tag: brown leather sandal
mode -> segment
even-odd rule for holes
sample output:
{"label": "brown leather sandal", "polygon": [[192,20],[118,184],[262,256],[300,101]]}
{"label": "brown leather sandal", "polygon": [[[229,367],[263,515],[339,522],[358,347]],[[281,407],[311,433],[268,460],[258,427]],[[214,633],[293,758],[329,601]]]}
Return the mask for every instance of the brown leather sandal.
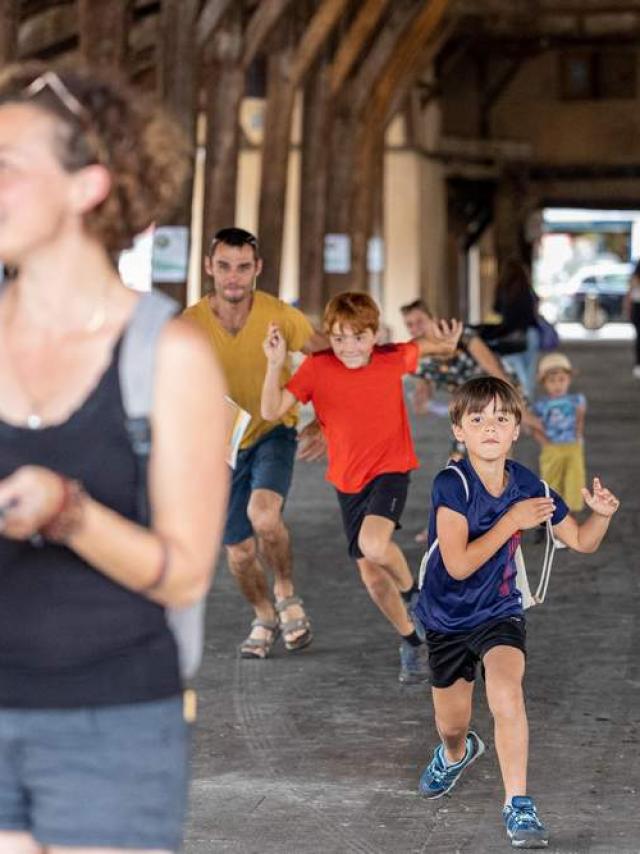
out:
{"label": "brown leather sandal", "polygon": [[[275,607],[280,619],[280,630],[283,636],[285,646],[288,651],[295,651],[303,649],[311,643],[313,636],[311,629],[311,624],[303,608],[303,600],[297,596],[290,596],[275,602]],[[303,609],[303,616],[299,618],[283,622],[283,614],[288,608],[293,606],[297,606]],[[287,640],[287,636],[303,629],[302,634],[291,640]]]}
{"label": "brown leather sandal", "polygon": [[[263,660],[268,657],[272,648],[280,633],[280,625],[277,618],[271,621],[257,618],[251,622],[251,631],[249,635],[242,643],[239,648],[240,656],[246,659],[254,659]],[[252,635],[254,628],[262,628],[271,633],[268,637],[254,638]]]}

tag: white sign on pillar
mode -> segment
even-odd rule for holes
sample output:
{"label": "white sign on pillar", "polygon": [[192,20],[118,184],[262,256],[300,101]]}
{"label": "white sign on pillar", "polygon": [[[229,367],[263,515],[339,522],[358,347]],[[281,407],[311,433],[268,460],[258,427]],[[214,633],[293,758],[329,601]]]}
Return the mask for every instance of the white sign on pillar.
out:
{"label": "white sign on pillar", "polygon": [[187,226],[164,226],[156,229],[153,238],[152,273],[153,281],[158,282],[178,283],[186,281],[188,269],[189,247],[189,232]]}
{"label": "white sign on pillar", "polygon": [[338,233],[325,234],[324,243],[324,270],[327,273],[340,274],[348,274],[351,270],[351,243],[349,235]]}

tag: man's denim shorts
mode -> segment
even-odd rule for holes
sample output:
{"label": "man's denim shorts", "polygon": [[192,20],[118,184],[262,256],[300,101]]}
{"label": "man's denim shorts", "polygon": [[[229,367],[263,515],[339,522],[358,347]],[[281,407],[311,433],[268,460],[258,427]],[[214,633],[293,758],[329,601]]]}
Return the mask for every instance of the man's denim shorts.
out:
{"label": "man's denim shorts", "polygon": [[182,697],[127,705],[63,710],[0,709],[0,831],[27,831],[43,846],[134,848],[176,851],[181,847],[187,802],[189,745],[188,727],[183,720]]}
{"label": "man's denim shorts", "polygon": [[233,472],[226,524],[223,539],[224,545],[231,545],[244,541],[253,535],[253,529],[247,514],[247,510],[252,491],[259,489],[266,489],[275,492],[285,500],[291,484],[297,441],[297,431],[293,428],[279,425],[257,440],[254,444],[238,453],[236,466]]}

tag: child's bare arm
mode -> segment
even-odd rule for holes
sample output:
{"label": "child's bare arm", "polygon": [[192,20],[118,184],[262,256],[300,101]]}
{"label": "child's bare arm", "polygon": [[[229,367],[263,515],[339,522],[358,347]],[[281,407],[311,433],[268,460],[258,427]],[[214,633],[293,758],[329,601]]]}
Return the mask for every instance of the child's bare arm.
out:
{"label": "child's bare arm", "polygon": [[584,436],[584,429],[586,408],[583,404],[576,409],[576,437],[578,441],[582,441]]}
{"label": "child's bare arm", "polygon": [[443,561],[448,572],[453,578],[460,581],[469,577],[489,560],[517,531],[535,527],[551,518],[555,508],[552,498],[543,497],[527,499],[514,504],[496,523],[489,531],[472,541],[468,540],[468,524],[466,518],[458,512],[442,506],[437,510],[436,523],[439,546]]}
{"label": "child's bare arm", "polygon": [[593,512],[582,524],[578,524],[572,516],[567,516],[559,524],[554,526],[554,534],[569,547],[579,552],[586,553],[592,553],[596,551],[605,535],[613,515],[619,507],[620,502],[608,489],[604,488],[598,478],[593,479],[593,494],[583,487],[582,492],[585,502]]}
{"label": "child's bare arm", "polygon": [[267,369],[263,385],[261,401],[261,414],[266,420],[275,421],[282,417],[296,402],[295,396],[289,391],[280,387],[280,375],[287,353],[287,347],[278,327],[272,323],[269,327],[266,339],[262,345],[267,359]]}

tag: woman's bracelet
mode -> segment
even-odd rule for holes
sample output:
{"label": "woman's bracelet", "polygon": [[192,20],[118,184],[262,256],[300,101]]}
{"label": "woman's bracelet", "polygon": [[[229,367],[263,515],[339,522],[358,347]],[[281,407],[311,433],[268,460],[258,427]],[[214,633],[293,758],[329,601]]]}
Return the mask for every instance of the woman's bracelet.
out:
{"label": "woman's bracelet", "polygon": [[39,534],[47,540],[58,543],[66,543],[69,539],[80,527],[83,521],[86,493],[82,485],[79,481],[65,478],[61,476],[62,495],[58,506],[45,524],[40,527]]}

